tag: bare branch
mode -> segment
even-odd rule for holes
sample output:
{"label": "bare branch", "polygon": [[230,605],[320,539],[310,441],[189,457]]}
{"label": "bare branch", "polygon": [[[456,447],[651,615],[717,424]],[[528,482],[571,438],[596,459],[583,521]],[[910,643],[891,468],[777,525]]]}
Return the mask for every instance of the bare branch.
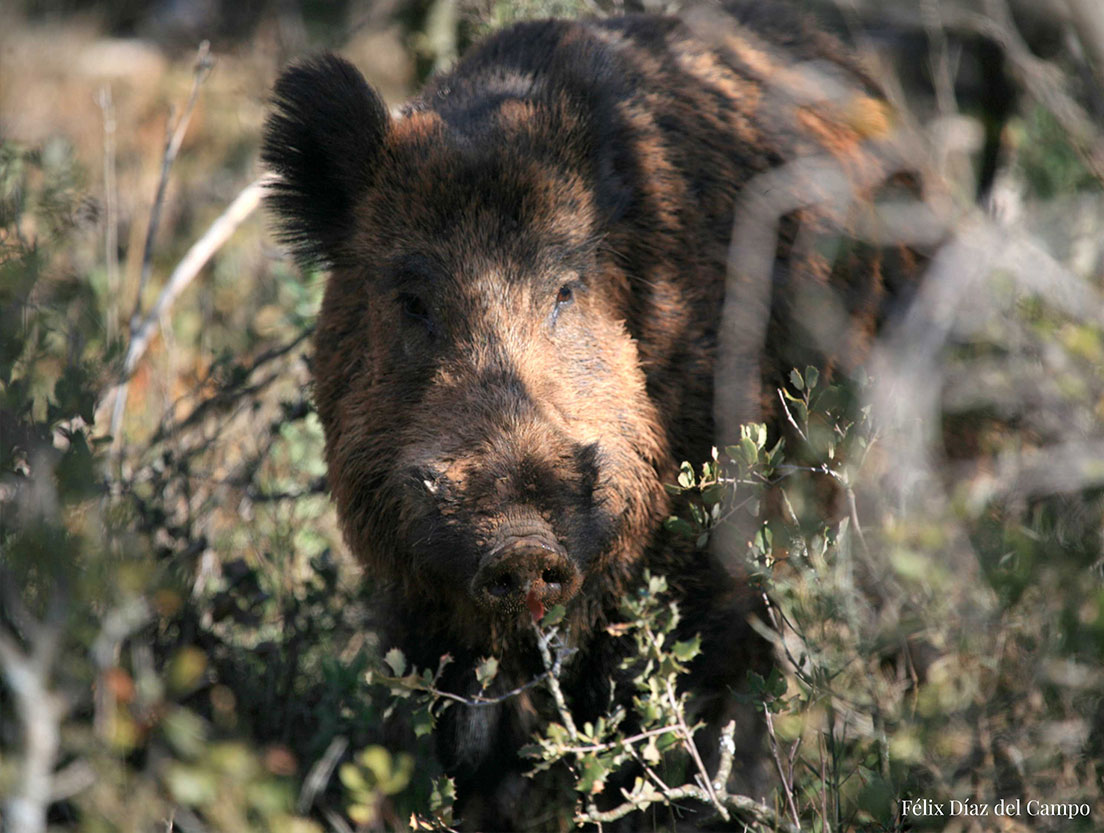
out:
{"label": "bare branch", "polygon": [[120,288],[118,254],[118,197],[116,179],[116,145],[115,141],[116,127],[115,111],[110,85],[105,84],[100,90],[97,100],[103,115],[104,145],[103,149],[104,191],[106,211],[104,233],[105,257],[109,301],[106,324],[108,340],[113,340],[117,335],[119,307],[118,302]]}
{"label": "bare branch", "polygon": [[144,247],[140,278],[130,322],[132,338],[136,330],[141,311],[141,299],[151,273],[154,242],[159,225],[170,171],[185,136],[201,87],[213,66],[209,53],[209,41],[203,41],[199,46],[194,66],[192,89],[183,111],[173,128],[167,132],[166,143],[162,158],[161,174],[151,211]]}
{"label": "bare branch", "polygon": [[764,715],[771,744],[772,757],[775,763],[778,774],[795,827],[800,828],[800,818],[794,800],[793,789],[792,768],[788,778],[779,755],[779,744],[774,729],[772,716],[769,708],[764,708]]}
{"label": "bare branch", "polygon": [[1104,6],[1097,0],[1065,0],[1074,24],[1074,30],[1080,43],[1088,55],[1097,83],[1104,88]]}
{"label": "bare branch", "polygon": [[[725,808],[746,816],[769,828],[794,833],[799,833],[799,829],[782,818],[771,808],[746,796],[728,793],[724,786],[731,772],[736,748],[734,739],[735,722],[731,721],[723,728],[720,746],[721,756],[717,772],[710,785],[718,803]],[[625,802],[605,812],[593,809],[577,814],[576,821],[581,824],[601,824],[615,821],[655,803],[668,804],[688,799],[712,804],[710,794],[700,786],[688,784],[680,787],[661,790],[650,784],[644,783],[642,788],[632,793],[622,790]]]}
{"label": "bare branch", "polygon": [[0,667],[11,691],[24,734],[20,778],[4,802],[4,815],[12,830],[21,833],[43,833],[46,829],[46,814],[54,793],[53,771],[60,743],[60,724],[64,708],[63,701],[49,688],[49,677],[60,639],[61,621],[55,617],[39,625],[29,653],[25,653],[4,629],[0,629]]}
{"label": "bare branch", "polygon": [[175,268],[153,307],[140,325],[132,325],[132,336],[123,365],[123,381],[104,399],[105,403],[112,393],[115,397],[110,431],[119,443],[119,429],[126,406],[128,382],[162,320],[176,300],[198,274],[207,262],[259,205],[266,179],[260,178],[246,187],[193,245]]}
{"label": "bare branch", "polygon": [[348,739],[342,736],[338,736],[333,739],[322,756],[312,767],[303,783],[300,793],[297,806],[298,812],[305,813],[309,811],[312,806],[317,795],[324,791],[338,762],[348,746]]}
{"label": "bare branch", "polygon": [[534,628],[537,638],[537,643],[545,668],[550,691],[553,697],[555,704],[569,736],[573,741],[578,739],[578,731],[558,681],[557,676],[561,662],[559,654],[554,661],[550,652],[550,643],[557,633],[554,628],[547,634],[534,622]]}
{"label": "bare branch", "polygon": [[945,10],[947,23],[990,39],[1000,46],[1012,72],[1030,95],[1051,113],[1065,132],[1086,167],[1099,181],[1104,182],[1104,137],[1084,109],[1067,90],[1060,70],[1032,53],[1015,26],[1012,16],[1004,0],[985,0],[986,14],[956,10]]}
{"label": "bare branch", "polygon": [[935,92],[938,110],[942,116],[950,116],[958,111],[954,90],[954,71],[945,29],[943,25],[939,0],[921,0],[920,12],[929,42],[929,66]]}
{"label": "bare branch", "polygon": [[[709,800],[723,820],[728,821],[729,817],[728,813],[720,799],[693,739],[693,733],[684,720],[682,705],[674,689],[672,680],[668,679],[666,689],[668,702],[677,716],[680,736],[683,740],[683,744],[694,762],[700,777],[699,782],[703,787]],[[648,636],[654,640],[654,636],[649,629]]]}

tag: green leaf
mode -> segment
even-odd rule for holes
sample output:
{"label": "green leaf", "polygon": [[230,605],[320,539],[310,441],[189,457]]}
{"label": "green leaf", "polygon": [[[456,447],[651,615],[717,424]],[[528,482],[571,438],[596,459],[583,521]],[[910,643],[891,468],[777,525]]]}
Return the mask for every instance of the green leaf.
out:
{"label": "green leaf", "polygon": [[766,682],[766,689],[768,694],[775,698],[783,697],[787,689],[787,681],[777,667],[772,669],[770,674]]}
{"label": "green leaf", "polygon": [[588,795],[598,794],[604,790],[606,777],[609,773],[609,768],[603,760],[593,756],[584,762],[582,774],[576,786],[578,791]]}
{"label": "green leaf", "polygon": [[391,756],[387,749],[378,745],[372,745],[362,750],[356,755],[356,759],[362,768],[370,772],[377,783],[385,780],[389,777],[391,770]]}
{"label": "green leaf", "polygon": [[767,430],[765,424],[761,423],[752,423],[743,427],[747,435],[755,444],[758,449],[763,449],[767,439]]}
{"label": "green leaf", "polygon": [[175,801],[186,806],[205,806],[214,803],[218,793],[218,779],[216,773],[208,769],[182,765],[171,765],[166,772],[166,780],[169,791]]}
{"label": "green leaf", "polygon": [[378,813],[376,807],[379,802],[379,797],[372,795],[366,797],[365,803],[356,803],[351,805],[347,808],[347,812],[350,819],[360,827],[367,827],[373,824],[376,820]]}
{"label": "green leaf", "polygon": [[741,456],[749,465],[754,465],[758,458],[758,453],[759,449],[753,440],[748,437],[743,437],[740,442]]}
{"label": "green leaf", "polygon": [[789,378],[790,382],[793,386],[793,387],[799,391],[803,391],[805,386],[804,381],[797,369],[790,370]]}
{"label": "green leaf", "polygon": [[816,367],[811,366],[807,366],[805,372],[805,382],[809,390],[812,391],[816,386],[819,379],[819,372]]}
{"label": "green leaf", "polygon": [[647,726],[657,721],[661,716],[661,711],[658,705],[650,698],[645,700],[641,700],[636,703],[637,710],[643,725]]}
{"label": "green leaf", "polygon": [[725,485],[720,483],[715,483],[703,489],[701,494],[702,500],[708,507],[718,503],[724,498],[726,491]]}
{"label": "green leaf", "polygon": [[671,651],[677,659],[683,662],[687,662],[697,656],[701,651],[701,639],[700,635],[695,635],[693,639],[686,641],[679,641],[674,643],[671,648]]}
{"label": "green leaf", "polygon": [[166,679],[171,690],[178,693],[189,692],[203,680],[208,664],[208,656],[201,650],[192,646],[186,646],[177,651],[169,663],[166,672]]}
{"label": "green leaf", "polygon": [[566,614],[566,607],[561,604],[556,604],[549,609],[541,620],[541,627],[549,627],[559,624],[563,619]]}
{"label": "green leaf", "polygon": [[476,678],[482,689],[486,689],[489,684],[495,679],[499,669],[499,661],[492,656],[481,661],[476,668]]}
{"label": "green leaf", "polygon": [[412,717],[412,723],[416,737],[422,737],[432,732],[435,726],[435,718],[428,704],[424,707],[415,711]]}
{"label": "green leaf", "polygon": [[390,760],[391,766],[386,777],[380,779],[379,790],[385,795],[396,795],[406,788],[409,783],[414,770],[414,758],[408,753],[399,753]]}
{"label": "green leaf", "polygon": [[764,524],[757,531],[754,538],[754,545],[763,553],[770,553],[772,550],[773,535],[768,525]]}
{"label": "green leaf", "polygon": [[857,802],[859,807],[867,812],[876,821],[890,826],[892,818],[895,793],[893,789],[886,781],[876,774],[871,773],[866,777],[869,779],[858,795]]}
{"label": "green leaf", "polygon": [[451,820],[452,810],[456,796],[454,780],[447,776],[442,776],[434,781],[430,798],[430,810],[447,822]]}
{"label": "green leaf", "polygon": [[657,748],[661,751],[665,751],[679,744],[680,740],[678,734],[672,731],[664,733],[658,736],[656,740]]}
{"label": "green leaf", "polygon": [[161,729],[172,747],[183,757],[194,758],[202,754],[206,746],[208,734],[208,727],[203,719],[189,710],[181,707],[177,707],[171,710],[161,722]]}
{"label": "green leaf", "polygon": [[671,516],[664,523],[665,528],[672,532],[685,538],[694,538],[698,533],[694,525],[683,519],[676,516]]}
{"label": "green leaf", "polygon": [[388,651],[384,658],[388,666],[392,669],[394,676],[401,677],[406,669],[406,662],[404,653],[399,648],[395,647]]}

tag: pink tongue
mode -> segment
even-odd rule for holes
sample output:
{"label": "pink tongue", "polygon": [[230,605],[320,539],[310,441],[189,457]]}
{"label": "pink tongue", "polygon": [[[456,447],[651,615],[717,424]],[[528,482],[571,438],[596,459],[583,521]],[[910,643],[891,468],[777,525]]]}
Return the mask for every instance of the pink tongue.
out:
{"label": "pink tongue", "polygon": [[538,598],[535,590],[530,590],[526,597],[526,603],[535,623],[539,622],[543,617],[545,613],[545,608],[541,600]]}

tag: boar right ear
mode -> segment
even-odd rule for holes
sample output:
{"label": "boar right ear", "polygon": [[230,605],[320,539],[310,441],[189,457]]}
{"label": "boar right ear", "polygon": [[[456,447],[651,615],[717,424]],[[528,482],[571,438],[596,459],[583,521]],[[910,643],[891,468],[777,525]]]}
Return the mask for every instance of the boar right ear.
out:
{"label": "boar right ear", "polygon": [[389,125],[389,116],[382,101],[350,63],[329,53],[295,65],[284,72],[275,85],[273,96],[274,108],[265,125],[261,157],[266,167],[279,177],[270,188],[267,203],[278,219],[281,238],[302,264],[331,266],[340,260],[343,246],[353,230],[353,211],[357,201],[370,186],[373,169]]}

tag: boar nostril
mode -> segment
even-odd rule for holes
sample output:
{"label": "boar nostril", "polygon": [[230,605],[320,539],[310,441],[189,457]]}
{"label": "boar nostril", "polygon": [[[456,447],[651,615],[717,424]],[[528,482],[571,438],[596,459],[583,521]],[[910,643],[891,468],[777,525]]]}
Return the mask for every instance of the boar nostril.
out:
{"label": "boar nostril", "polygon": [[553,586],[557,586],[561,585],[569,580],[567,573],[561,569],[550,569],[543,570],[541,578],[546,585]]}
{"label": "boar nostril", "polygon": [[492,597],[501,598],[507,596],[514,591],[517,585],[511,574],[502,574],[493,579],[484,586],[486,590]]}

